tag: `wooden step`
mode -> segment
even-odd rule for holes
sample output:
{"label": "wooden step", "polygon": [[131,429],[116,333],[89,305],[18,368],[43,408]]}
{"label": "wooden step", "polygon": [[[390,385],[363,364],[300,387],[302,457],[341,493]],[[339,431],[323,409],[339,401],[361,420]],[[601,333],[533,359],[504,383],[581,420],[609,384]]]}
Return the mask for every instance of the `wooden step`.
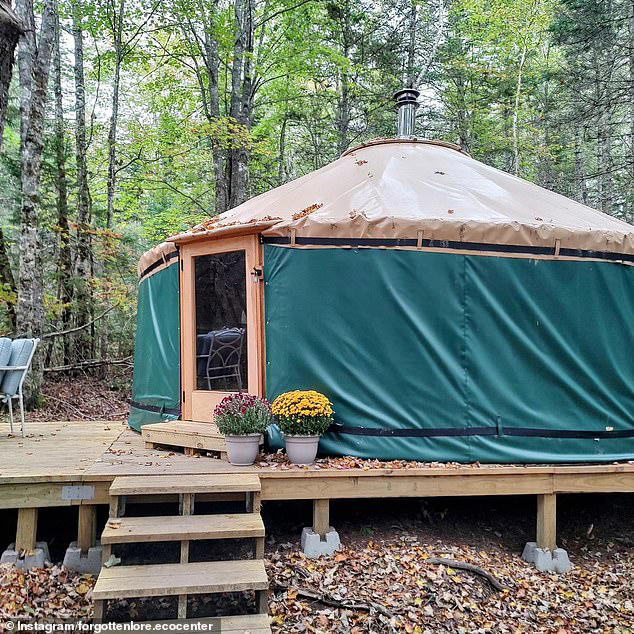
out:
{"label": "wooden step", "polygon": [[264,537],[265,529],[261,517],[258,513],[242,513],[238,514],[195,515],[156,517],[124,517],[116,519],[111,519],[107,522],[101,537],[101,544],[112,544],[142,542],[156,542],[190,540],[204,540],[250,538]]}
{"label": "wooden step", "polygon": [[233,473],[235,474],[193,475],[185,475],[169,476],[165,475],[147,476],[119,476],[114,479],[109,490],[111,496],[134,495],[157,495],[178,493],[222,493],[259,492],[261,489],[259,477],[255,474],[245,473]]}
{"label": "wooden step", "polygon": [[196,619],[176,620],[136,622],[140,625],[173,624],[186,622],[212,624],[216,627],[207,629],[225,634],[271,634],[268,614],[255,614],[253,615],[246,615],[215,617],[211,617]]}
{"label": "wooden step", "polygon": [[99,600],[194,594],[205,594],[268,589],[268,580],[263,561],[259,560],[244,560],[188,563],[184,564],[162,564],[123,566],[102,569],[93,590],[93,600]]}
{"label": "wooden step", "polygon": [[226,445],[224,437],[219,431],[216,425],[212,423],[202,423],[183,421],[176,421],[144,425],[141,430],[142,437],[145,443],[155,447],[162,446],[182,447],[187,448],[210,451],[226,452]]}

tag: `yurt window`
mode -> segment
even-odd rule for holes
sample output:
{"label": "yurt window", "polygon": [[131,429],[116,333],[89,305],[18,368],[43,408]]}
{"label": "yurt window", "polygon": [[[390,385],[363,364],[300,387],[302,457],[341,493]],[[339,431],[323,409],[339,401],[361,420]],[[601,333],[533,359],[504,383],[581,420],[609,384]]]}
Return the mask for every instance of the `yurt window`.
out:
{"label": "yurt window", "polygon": [[246,257],[244,251],[231,251],[231,252],[203,255],[193,258],[195,263],[195,308],[196,330],[196,390],[231,391],[247,390],[247,345]]}

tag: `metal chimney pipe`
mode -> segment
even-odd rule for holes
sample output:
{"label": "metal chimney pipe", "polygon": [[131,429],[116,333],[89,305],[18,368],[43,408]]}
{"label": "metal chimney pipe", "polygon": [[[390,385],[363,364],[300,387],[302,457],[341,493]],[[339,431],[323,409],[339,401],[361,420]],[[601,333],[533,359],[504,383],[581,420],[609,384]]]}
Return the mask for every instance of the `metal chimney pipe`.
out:
{"label": "metal chimney pipe", "polygon": [[397,108],[397,132],[396,136],[399,138],[415,136],[415,127],[416,111],[419,105],[417,99],[421,95],[419,91],[413,88],[407,88],[398,91],[394,95]]}

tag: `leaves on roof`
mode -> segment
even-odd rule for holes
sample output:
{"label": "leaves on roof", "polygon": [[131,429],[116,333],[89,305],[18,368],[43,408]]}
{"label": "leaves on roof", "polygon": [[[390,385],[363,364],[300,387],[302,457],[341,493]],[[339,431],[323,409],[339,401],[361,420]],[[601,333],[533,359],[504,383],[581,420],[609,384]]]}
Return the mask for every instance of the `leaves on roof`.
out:
{"label": "leaves on roof", "polygon": [[316,203],[307,207],[301,211],[296,213],[292,215],[292,220],[298,220],[309,215],[315,211],[323,207],[323,203]]}

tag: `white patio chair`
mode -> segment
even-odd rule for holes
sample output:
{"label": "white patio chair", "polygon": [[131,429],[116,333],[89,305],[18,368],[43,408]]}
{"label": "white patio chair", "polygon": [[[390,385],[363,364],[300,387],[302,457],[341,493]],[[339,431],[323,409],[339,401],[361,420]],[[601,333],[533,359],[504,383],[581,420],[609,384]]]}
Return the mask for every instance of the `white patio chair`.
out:
{"label": "white patio chair", "polygon": [[12,400],[17,399],[20,405],[22,437],[25,433],[25,423],[23,394],[22,390],[24,381],[30,367],[37,346],[40,340],[36,339],[17,339],[10,342],[9,348],[6,339],[0,339],[0,402],[8,404],[10,419],[10,428],[12,433],[14,420]]}

